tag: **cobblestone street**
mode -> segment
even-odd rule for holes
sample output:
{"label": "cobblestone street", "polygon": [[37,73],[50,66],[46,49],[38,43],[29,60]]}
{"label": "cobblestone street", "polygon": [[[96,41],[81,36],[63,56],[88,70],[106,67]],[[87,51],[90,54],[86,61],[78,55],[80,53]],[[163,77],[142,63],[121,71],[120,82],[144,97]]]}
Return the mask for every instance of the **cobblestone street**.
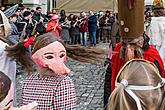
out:
{"label": "cobblestone street", "polygon": [[[67,63],[67,65],[71,70],[70,76],[73,80],[75,85],[77,95],[77,99],[78,99],[77,103],[80,109],[81,110],[103,110],[103,93],[104,81],[105,69],[104,64],[100,63],[94,64],[87,63],[83,63],[70,59],[69,59]],[[28,74],[24,73],[20,75],[17,75],[17,86],[18,102],[20,102],[21,98],[20,96],[21,90],[20,91],[22,81],[26,76]],[[101,43],[97,45],[97,47],[102,48],[106,48],[108,47],[107,44],[103,43]]]}

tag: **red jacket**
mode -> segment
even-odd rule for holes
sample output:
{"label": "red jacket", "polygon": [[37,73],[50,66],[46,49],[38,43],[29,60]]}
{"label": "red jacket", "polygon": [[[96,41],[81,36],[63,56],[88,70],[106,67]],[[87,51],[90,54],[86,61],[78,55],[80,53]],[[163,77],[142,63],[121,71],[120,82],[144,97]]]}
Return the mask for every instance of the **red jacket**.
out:
{"label": "red jacket", "polygon": [[56,35],[60,37],[61,37],[60,32],[62,29],[60,24],[55,20],[51,20],[51,22],[50,20],[47,26],[46,31],[47,32],[52,32]]}
{"label": "red jacket", "polygon": [[80,26],[80,32],[88,32],[88,17],[85,17],[87,18],[83,20],[81,25]]}
{"label": "red jacket", "polygon": [[[119,42],[116,46],[114,51],[119,52],[115,54],[112,56],[112,71],[111,86],[111,90],[112,92],[115,88],[115,81],[119,71],[121,69],[124,64],[124,63],[123,59],[120,58],[120,51],[121,45]],[[156,59],[159,64],[162,74],[163,77],[165,77],[165,73],[164,66],[163,62],[157,50],[151,45],[149,45],[149,48],[145,51],[144,52],[143,58],[146,60],[151,61],[149,62],[154,62]]]}

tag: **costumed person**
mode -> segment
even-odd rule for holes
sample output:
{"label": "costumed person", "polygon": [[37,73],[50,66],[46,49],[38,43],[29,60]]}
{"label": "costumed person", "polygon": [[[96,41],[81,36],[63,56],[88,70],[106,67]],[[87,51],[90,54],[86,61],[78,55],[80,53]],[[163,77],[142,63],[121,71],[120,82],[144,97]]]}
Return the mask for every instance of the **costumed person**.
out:
{"label": "costumed person", "polygon": [[155,64],[145,60],[135,59],[134,60],[128,61],[122,68],[119,72],[117,77],[115,81],[117,87],[112,93],[109,99],[108,110],[154,110],[164,110],[165,108],[165,104],[164,106],[165,100],[164,93],[165,79],[161,77],[159,71],[155,65]]}
{"label": "costumed person", "polygon": [[61,41],[58,36],[56,36],[52,33],[50,34],[46,34],[38,37],[34,45],[34,47],[32,53],[32,59],[37,66],[37,68],[38,72],[28,77],[23,81],[22,96],[22,101],[24,105],[30,103],[32,102],[30,101],[37,101],[38,105],[37,109],[72,109],[76,108],[76,93],[72,79],[67,75],[70,73],[70,69],[66,67],[64,63],[66,62],[66,50],[64,46],[60,43]]}
{"label": "costumed person", "polygon": [[[31,67],[31,68],[26,69],[34,73],[33,74],[29,76],[23,81],[22,96],[22,104],[27,104],[33,102],[31,101],[36,101],[38,104],[37,109],[73,109],[77,107],[76,102],[76,95],[74,85],[72,79],[67,75],[70,73],[70,69],[65,66],[66,59],[67,55],[71,58],[83,62],[105,61],[104,60],[104,58],[99,55],[106,54],[107,54],[107,51],[102,49],[93,48],[89,48],[75,45],[65,45],[62,41],[58,36],[51,32],[52,33],[47,33],[37,37],[34,43],[32,54],[32,59],[37,66],[37,72],[32,71],[32,68],[31,64],[28,54],[26,54],[25,48],[21,42],[19,43],[14,47],[8,47],[7,50],[9,52],[9,56],[16,59],[18,61],[22,63],[27,67]],[[18,59],[18,54],[19,54],[19,58]],[[27,61],[24,60],[26,59]]]}
{"label": "costumed person", "polygon": [[8,46],[7,42],[8,44],[7,36],[11,28],[11,27],[7,18],[1,10],[0,12],[0,63],[1,61],[0,66],[0,71],[1,71],[10,78],[10,79],[13,83],[13,87],[11,88],[14,92],[13,97],[14,95],[14,105],[16,105],[16,63],[13,59],[12,61],[11,58],[7,56],[7,52],[5,51],[7,44]]}
{"label": "costumed person", "polygon": [[[12,106],[16,106],[17,105],[16,90],[16,61],[11,58],[13,57],[8,56],[8,52],[6,51],[6,47],[10,46],[8,44],[7,36],[11,28],[9,22],[7,18],[1,10],[0,12],[0,46],[1,44],[0,49],[0,71],[8,77],[9,78],[5,80],[1,80],[0,78],[0,81],[7,81],[9,79],[11,80],[7,83],[11,82],[10,91],[12,91],[7,99],[3,99],[6,97],[5,94],[3,98],[2,98],[0,94],[0,99],[1,97],[0,105],[0,109],[4,107],[4,102],[9,102],[8,98],[12,99],[12,103],[11,104]],[[3,87],[3,86],[0,86],[1,90],[0,91],[1,92],[3,93],[5,89],[3,89]],[[1,84],[3,85],[6,86],[8,86],[4,84],[6,83]],[[9,90],[5,87],[4,88],[8,91]],[[8,93],[6,92],[6,96],[7,94]],[[19,57],[19,55],[16,56]]]}
{"label": "costumed person", "polygon": [[[113,56],[112,57],[112,62],[109,66],[108,71],[110,73],[107,73],[106,73],[105,78],[105,87],[109,87],[109,86],[106,85],[110,83],[110,88],[104,88],[104,105],[106,108],[107,101],[109,97],[111,92],[115,89],[115,80],[117,76],[119,71],[125,63],[131,59],[136,58],[144,59],[154,63],[157,67],[161,76],[165,77],[164,65],[162,60],[157,50],[151,45],[149,45],[149,37],[144,34],[144,0],[134,1],[130,2],[129,0],[118,0],[118,9],[119,21],[120,29],[119,27],[121,37],[122,39],[121,43],[116,44],[116,46],[114,50],[115,52]],[[108,78],[107,75],[107,74],[108,74]],[[109,83],[108,81],[109,78]]]}
{"label": "costumed person", "polygon": [[165,13],[164,9],[163,2],[162,0],[154,0],[153,5],[153,9],[154,17],[151,17],[149,25],[146,30],[146,34],[150,37],[150,44],[154,45],[155,47],[158,51],[160,55],[163,60],[165,66],[165,26],[164,28],[165,22],[165,16],[164,18]]}
{"label": "costumed person", "polygon": [[0,71],[0,110],[26,110],[24,109],[29,110],[36,110],[37,103],[35,102],[30,103],[27,105],[26,105],[19,107],[13,107],[13,92],[14,92],[12,88],[13,88],[13,83],[8,76],[4,74],[4,73]]}
{"label": "costumed person", "polygon": [[58,21],[59,19],[58,15],[53,15],[51,18],[51,19],[48,23],[47,25],[46,32],[52,32],[56,35],[60,37],[61,37],[60,30],[61,32],[62,28]]}

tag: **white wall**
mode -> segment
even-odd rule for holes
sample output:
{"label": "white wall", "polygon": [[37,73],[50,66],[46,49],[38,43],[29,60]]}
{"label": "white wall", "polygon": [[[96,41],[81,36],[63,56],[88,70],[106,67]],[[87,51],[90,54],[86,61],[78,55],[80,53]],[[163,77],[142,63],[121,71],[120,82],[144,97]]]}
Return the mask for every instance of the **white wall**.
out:
{"label": "white wall", "polygon": [[23,0],[23,4],[39,4],[41,2],[38,0]]}
{"label": "white wall", "polygon": [[153,0],[145,0],[145,5],[153,5]]}
{"label": "white wall", "polygon": [[42,9],[42,13],[46,14],[47,10],[47,0],[39,0],[40,6]]}
{"label": "white wall", "polygon": [[36,7],[40,6],[42,9],[42,13],[45,14],[46,14],[47,10],[47,0],[23,0],[23,3],[25,7],[28,7],[35,10],[36,8]]}

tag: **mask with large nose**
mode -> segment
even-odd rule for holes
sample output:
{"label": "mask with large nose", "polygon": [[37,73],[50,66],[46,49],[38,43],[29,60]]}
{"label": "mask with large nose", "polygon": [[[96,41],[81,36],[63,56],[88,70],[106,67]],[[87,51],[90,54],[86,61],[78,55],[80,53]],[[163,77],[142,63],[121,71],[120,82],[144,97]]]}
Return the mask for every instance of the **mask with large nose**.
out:
{"label": "mask with large nose", "polygon": [[36,51],[32,56],[32,60],[40,67],[44,68],[48,68],[52,70],[55,74],[66,74],[70,73],[70,69],[66,67],[65,63],[66,61],[66,50],[64,46],[58,41],[54,41],[56,42],[51,43],[48,45]]}

